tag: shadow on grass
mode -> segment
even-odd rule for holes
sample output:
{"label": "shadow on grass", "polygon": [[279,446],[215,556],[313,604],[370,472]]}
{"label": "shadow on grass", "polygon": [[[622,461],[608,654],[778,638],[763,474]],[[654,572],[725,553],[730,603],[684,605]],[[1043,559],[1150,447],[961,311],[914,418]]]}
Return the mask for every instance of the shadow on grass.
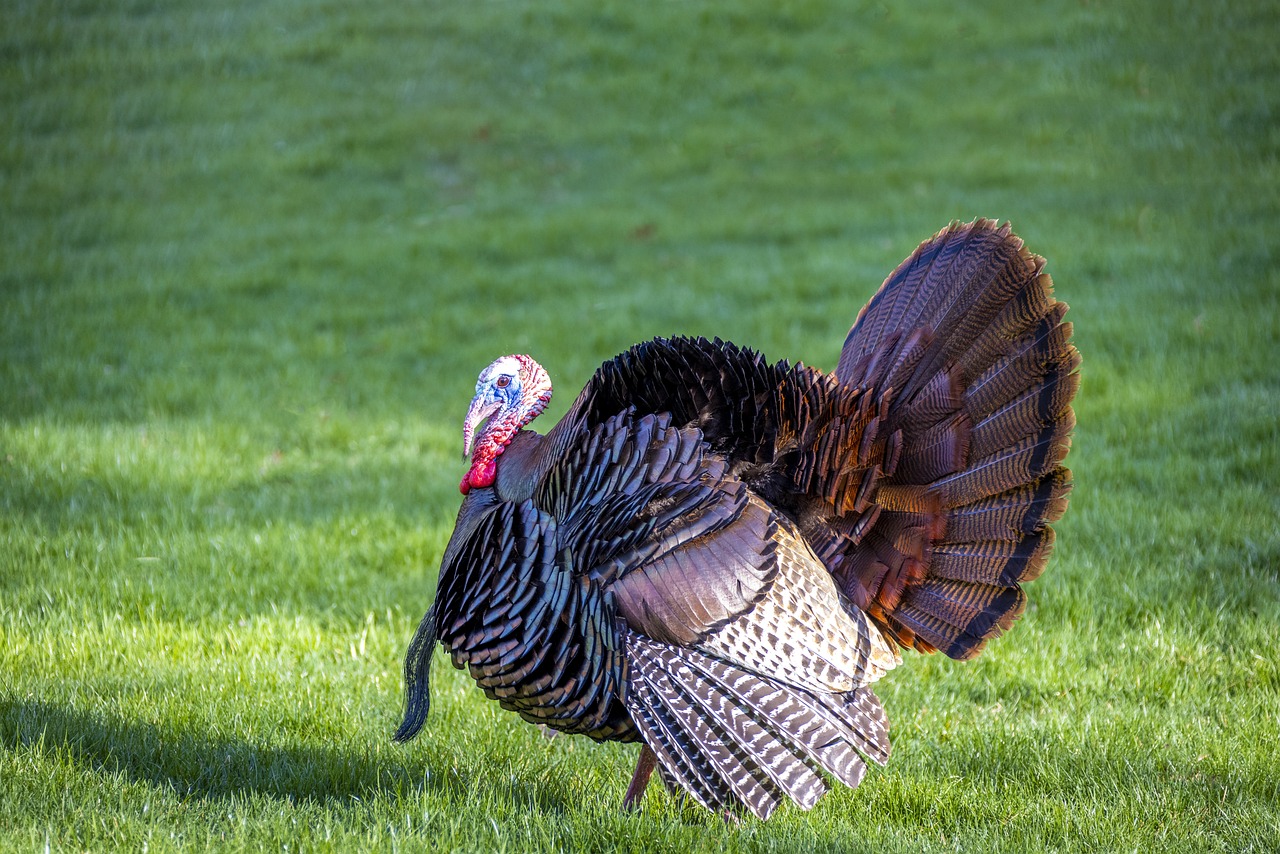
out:
{"label": "shadow on grass", "polygon": [[384,798],[413,798],[423,792],[482,801],[509,800],[545,813],[563,814],[569,810],[568,796],[543,782],[522,783],[506,775],[469,775],[466,769],[452,767],[438,774],[421,752],[393,749],[390,757],[352,747],[272,747],[243,740],[206,738],[159,724],[108,717],[38,701],[6,699],[0,712],[0,745],[7,750],[33,749],[51,760],[60,754],[76,766],[101,774],[117,775],[169,791],[182,798],[220,799],[236,796],[258,795],[289,802],[346,803]]}

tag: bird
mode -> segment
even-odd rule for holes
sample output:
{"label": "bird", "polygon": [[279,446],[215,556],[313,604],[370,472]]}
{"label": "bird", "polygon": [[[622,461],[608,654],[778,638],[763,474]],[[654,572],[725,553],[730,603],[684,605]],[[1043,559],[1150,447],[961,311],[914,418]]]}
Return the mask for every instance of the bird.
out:
{"label": "bird", "polygon": [[528,428],[552,398],[549,374],[529,355],[502,356],[481,372],[463,426],[464,458],[470,458],[455,528],[443,554],[435,596],[409,645],[405,661],[405,708],[396,741],[414,738],[428,718],[431,657],[437,643],[499,705],[548,730],[642,745],[622,805],[638,808],[654,769],[667,788],[727,817],[767,819],[784,802],[809,810],[830,788],[828,777],[851,789],[891,755],[887,717],[872,687],[911,651],[971,660],[1018,619],[1027,604],[1023,586],[1044,570],[1073,482],[1063,463],[1070,447],[1081,360],[1043,259],[1031,253],[1006,222],[954,222],[917,247],[858,312],[832,372],[778,360],[719,339],[679,336],[643,342],[601,365],[557,423],[542,435]]}

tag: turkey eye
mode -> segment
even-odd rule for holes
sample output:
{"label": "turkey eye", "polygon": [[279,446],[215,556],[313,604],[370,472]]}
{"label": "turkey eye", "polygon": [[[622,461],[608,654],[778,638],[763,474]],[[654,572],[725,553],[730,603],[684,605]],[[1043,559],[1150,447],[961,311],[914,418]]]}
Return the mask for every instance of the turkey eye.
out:
{"label": "turkey eye", "polygon": [[496,386],[499,388],[505,388],[509,386],[511,382],[511,377],[504,375],[499,377],[496,381]]}

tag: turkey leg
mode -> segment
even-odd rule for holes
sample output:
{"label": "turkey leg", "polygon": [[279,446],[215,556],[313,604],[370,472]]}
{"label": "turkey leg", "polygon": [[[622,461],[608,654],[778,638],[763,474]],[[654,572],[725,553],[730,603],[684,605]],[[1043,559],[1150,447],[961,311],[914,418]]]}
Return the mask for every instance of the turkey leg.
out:
{"label": "turkey leg", "polygon": [[640,801],[647,787],[648,782],[656,763],[656,755],[647,745],[643,745],[640,752],[636,768],[629,786],[624,796],[623,809],[638,809]]}

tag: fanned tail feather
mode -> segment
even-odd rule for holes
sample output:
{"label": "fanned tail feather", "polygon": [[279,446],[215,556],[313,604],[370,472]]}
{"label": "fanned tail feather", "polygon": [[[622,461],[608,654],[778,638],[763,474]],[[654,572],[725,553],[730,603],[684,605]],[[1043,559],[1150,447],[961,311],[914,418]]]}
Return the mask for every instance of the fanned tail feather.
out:
{"label": "fanned tail feather", "polygon": [[892,274],[860,314],[846,340],[836,375],[847,386],[878,389],[891,400],[884,427],[901,433],[902,458],[875,498],[882,511],[875,526],[838,575],[851,599],[863,607],[902,645],[963,659],[977,655],[988,640],[1006,630],[1022,612],[1026,601],[1019,585],[1040,575],[1054,543],[1050,524],[1063,516],[1071,486],[1070,474],[1063,466],[1075,420],[1070,404],[1079,386],[1079,355],[1070,342],[1071,324],[1062,320],[1068,306],[1056,300],[1042,259],[1028,252],[1008,226],[981,219],[968,224],[954,224],[926,242]]}

